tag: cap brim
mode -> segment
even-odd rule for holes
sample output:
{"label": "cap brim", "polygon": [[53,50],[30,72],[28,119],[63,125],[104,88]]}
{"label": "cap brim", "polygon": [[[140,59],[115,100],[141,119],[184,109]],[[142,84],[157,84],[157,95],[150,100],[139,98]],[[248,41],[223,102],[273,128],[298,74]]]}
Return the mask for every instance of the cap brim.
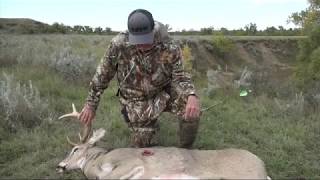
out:
{"label": "cap brim", "polygon": [[132,44],[153,44],[154,40],[154,33],[153,31],[147,34],[139,35],[134,35],[130,33],[129,34],[129,43]]}

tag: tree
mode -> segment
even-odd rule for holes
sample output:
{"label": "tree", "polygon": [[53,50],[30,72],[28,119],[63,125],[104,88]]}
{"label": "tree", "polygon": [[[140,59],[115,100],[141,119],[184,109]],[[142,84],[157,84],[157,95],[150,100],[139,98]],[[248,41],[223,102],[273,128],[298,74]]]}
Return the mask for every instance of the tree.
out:
{"label": "tree", "polygon": [[105,33],[110,34],[112,31],[110,27],[106,27],[104,31]]}
{"label": "tree", "polygon": [[89,26],[84,26],[85,33],[92,33],[93,31],[93,29]]}
{"label": "tree", "polygon": [[277,31],[278,31],[277,28],[276,29],[273,25],[272,27],[267,27],[265,31],[267,34],[267,35],[271,35],[272,36],[276,35]]}
{"label": "tree", "polygon": [[56,22],[52,24],[50,28],[50,32],[55,33],[61,33],[65,34],[67,31],[67,29],[65,25],[61,23],[62,24],[60,24]]}
{"label": "tree", "polygon": [[235,35],[234,33],[234,35],[240,36],[244,36],[247,35],[246,31],[242,28],[241,28],[237,30],[234,30]]}
{"label": "tree", "polygon": [[220,29],[220,32],[224,35],[228,35],[229,33],[228,29],[223,27]]}
{"label": "tree", "polygon": [[73,28],[73,31],[79,33],[83,33],[85,30],[83,26],[79,25],[75,25]]}
{"label": "tree", "polygon": [[312,27],[315,23],[319,24],[320,22],[320,0],[308,0],[309,4],[309,7],[306,9],[299,12],[292,13],[291,16],[289,16],[288,22],[291,22],[303,28],[304,31],[307,31],[312,29]]}
{"label": "tree", "polygon": [[70,26],[65,26],[66,32],[68,33],[72,33],[73,32],[73,28]]}
{"label": "tree", "polygon": [[201,28],[200,31],[202,35],[211,35],[213,33],[214,29],[213,27],[208,27],[210,28]]}
{"label": "tree", "polygon": [[298,12],[293,13],[289,18],[289,21],[291,21],[295,24],[301,26],[303,30],[308,36],[306,39],[300,42],[300,48],[298,56],[298,64],[295,73],[299,83],[299,85],[306,89],[311,85],[312,87],[313,82],[320,81],[320,75],[319,77],[320,67],[320,0],[309,0],[309,7],[305,10]]}
{"label": "tree", "polygon": [[279,31],[279,35],[285,35],[285,30],[283,26],[278,26]]}
{"label": "tree", "polygon": [[256,35],[257,31],[257,25],[255,23],[251,23],[245,26],[245,31],[246,31],[248,35]]}
{"label": "tree", "polygon": [[98,27],[94,29],[94,33],[101,34],[103,31],[104,30],[100,27]]}

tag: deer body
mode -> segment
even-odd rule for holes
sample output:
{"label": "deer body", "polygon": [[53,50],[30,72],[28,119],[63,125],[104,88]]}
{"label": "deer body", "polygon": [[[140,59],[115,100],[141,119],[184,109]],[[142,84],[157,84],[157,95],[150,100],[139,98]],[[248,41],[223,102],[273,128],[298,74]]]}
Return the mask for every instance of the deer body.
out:
{"label": "deer body", "polygon": [[[267,176],[264,164],[257,156],[245,150],[236,149],[214,150],[190,150],[172,147],[137,148],[122,148],[113,150],[109,152],[101,148],[94,147],[86,149],[88,150],[83,155],[84,159],[79,162],[79,160],[74,161],[83,172],[88,179],[153,179],[160,179],[167,178],[176,179],[180,177],[190,179],[190,178],[199,179],[210,179],[214,178],[221,179],[266,179]],[[144,151],[146,151],[154,153],[151,155],[144,155]],[[63,162],[63,164],[72,163],[71,161],[67,162]]]}
{"label": "deer body", "polygon": [[[77,169],[81,169],[88,179],[268,179],[263,161],[253,154],[248,151],[239,149],[209,150],[191,150],[173,147],[134,148],[121,148],[113,150],[109,152],[103,148],[95,147],[95,145],[105,134],[105,129],[99,129],[93,133],[89,139],[89,132],[91,132],[91,125],[85,128],[84,139],[80,136],[81,144],[70,143],[74,145],[73,149],[67,157],[58,165],[57,170],[60,172]],[[73,116],[77,117],[78,113],[74,107],[74,112],[61,117]]]}

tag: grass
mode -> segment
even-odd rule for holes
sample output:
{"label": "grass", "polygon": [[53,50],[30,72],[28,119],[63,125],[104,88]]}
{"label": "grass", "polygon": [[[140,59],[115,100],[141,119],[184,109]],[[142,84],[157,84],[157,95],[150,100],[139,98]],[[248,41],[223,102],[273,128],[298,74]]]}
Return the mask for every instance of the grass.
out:
{"label": "grass", "polygon": [[[205,93],[204,89],[207,81],[199,77],[196,84],[200,92],[202,107],[207,107],[218,102],[224,102],[203,113],[197,140],[195,144],[195,148],[206,149],[241,148],[246,149],[256,154],[265,162],[268,173],[273,179],[286,178],[320,178],[320,153],[319,112],[307,115],[284,110],[278,107],[273,99],[262,92],[257,96],[239,97],[238,90],[220,90],[210,94]],[[27,83],[30,79],[40,92],[41,97],[48,102],[51,120],[44,120],[40,125],[33,128],[22,128],[16,133],[8,132],[5,128],[0,128],[0,135],[5,138],[0,138],[0,178],[41,178],[65,178],[85,178],[78,170],[61,176],[55,172],[55,167],[64,157],[71,148],[65,138],[68,134],[74,141],[81,124],[71,119],[57,120],[58,116],[71,111],[71,103],[74,102],[80,111],[87,95],[88,79],[84,78],[74,81],[68,79],[51,66],[39,63],[28,64],[22,63],[14,63],[7,66],[0,66],[0,72],[14,75],[16,82]],[[117,83],[113,81],[103,95],[94,124],[94,128],[106,128],[106,135],[98,145],[107,148],[127,147],[129,131],[119,111],[119,103],[116,95]],[[24,43],[24,38],[31,39],[36,37],[40,41],[50,41],[57,45],[47,45],[54,49],[61,43],[61,39],[71,42],[68,46],[78,54],[77,49],[88,48],[94,50],[94,44],[103,45],[104,37],[100,40],[98,36],[90,37],[72,36],[68,37],[44,36],[20,36],[16,36],[11,39],[6,37],[1,37],[5,42],[14,44],[12,40]],[[176,118],[170,114],[164,113],[160,120],[160,143],[164,146],[174,146],[178,145],[177,136],[177,130],[178,126]],[[40,53],[42,49],[34,49]],[[93,61],[94,67],[98,59]],[[0,110],[0,119],[3,116]]]}

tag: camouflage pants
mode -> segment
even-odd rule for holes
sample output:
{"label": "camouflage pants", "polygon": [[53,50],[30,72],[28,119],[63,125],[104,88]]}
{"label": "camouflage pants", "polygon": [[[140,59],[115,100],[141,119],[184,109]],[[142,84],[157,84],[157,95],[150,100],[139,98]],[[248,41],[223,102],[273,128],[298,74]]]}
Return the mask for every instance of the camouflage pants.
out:
{"label": "camouflage pants", "polygon": [[153,146],[158,144],[158,140],[155,136],[159,129],[159,125],[157,121],[158,118],[162,112],[170,112],[174,114],[178,117],[179,123],[179,129],[180,147],[189,148],[191,147],[196,137],[197,132],[199,123],[199,119],[191,122],[185,121],[183,117],[187,100],[187,97],[178,96],[176,92],[170,88],[170,89],[162,91],[152,98],[145,100],[137,100],[133,101],[127,100],[120,98],[120,102],[122,106],[121,112],[131,131],[131,145],[135,147],[146,147]]}

